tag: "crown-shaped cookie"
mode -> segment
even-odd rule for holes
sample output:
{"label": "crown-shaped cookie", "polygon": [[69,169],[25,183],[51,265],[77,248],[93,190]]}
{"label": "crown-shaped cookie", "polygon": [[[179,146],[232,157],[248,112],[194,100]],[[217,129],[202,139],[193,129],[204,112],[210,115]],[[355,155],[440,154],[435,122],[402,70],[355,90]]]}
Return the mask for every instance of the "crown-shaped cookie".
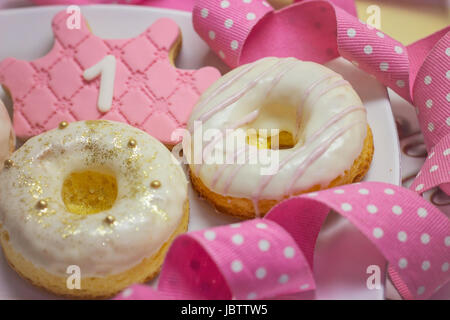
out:
{"label": "crown-shaped cookie", "polygon": [[14,107],[14,128],[18,137],[28,138],[54,128],[62,121],[72,122],[82,120],[105,119],[126,122],[151,134],[167,145],[172,145],[179,142],[171,139],[172,131],[184,127],[193,108],[202,92],[221,76],[219,71],[211,67],[207,67],[196,70],[183,70],[175,68],[173,61],[181,44],[181,33],[175,22],[166,18],[159,19],[140,35],[134,38],[117,40],[101,39],[90,32],[83,16],[79,28],[74,28],[68,22],[70,15],[64,11],[57,14],[53,19],[52,26],[55,37],[53,48],[46,56],[33,61],[25,61],[9,58],[0,62],[0,81],[11,95]]}

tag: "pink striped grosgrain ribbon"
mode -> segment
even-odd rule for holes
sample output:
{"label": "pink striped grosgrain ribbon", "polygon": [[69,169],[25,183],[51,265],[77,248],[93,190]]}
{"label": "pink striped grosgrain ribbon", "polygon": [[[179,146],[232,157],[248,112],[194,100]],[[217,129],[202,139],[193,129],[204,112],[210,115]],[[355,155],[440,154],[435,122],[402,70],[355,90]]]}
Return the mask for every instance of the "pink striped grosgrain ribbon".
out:
{"label": "pink striped grosgrain ribbon", "polygon": [[169,251],[160,276],[158,291],[139,285],[127,288],[116,299],[248,299],[267,298],[315,289],[313,274],[313,252],[320,228],[329,210],[334,210],[347,218],[370,240],[374,243],[390,264],[389,273],[394,284],[404,299],[427,298],[449,281],[450,239],[450,221],[445,215],[417,194],[437,186],[450,195],[450,31],[449,27],[407,47],[383,33],[366,25],[355,18],[351,7],[340,8],[344,1],[302,1],[276,12],[265,0],[231,0],[223,1],[197,0],[193,14],[194,28],[208,44],[231,68],[267,56],[290,56],[323,63],[339,56],[343,56],[415,105],[429,154],[428,159],[409,190],[388,184],[371,182],[349,185],[291,198],[274,207],[265,218],[185,234],[176,239]]}

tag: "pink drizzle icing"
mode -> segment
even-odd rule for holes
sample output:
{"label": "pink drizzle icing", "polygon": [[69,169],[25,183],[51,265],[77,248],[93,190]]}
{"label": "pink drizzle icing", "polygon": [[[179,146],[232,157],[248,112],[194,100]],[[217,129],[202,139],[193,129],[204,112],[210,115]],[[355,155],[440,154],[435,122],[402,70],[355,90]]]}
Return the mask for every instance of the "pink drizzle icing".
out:
{"label": "pink drizzle icing", "polygon": [[[340,129],[331,137],[320,144],[312,153],[308,158],[299,165],[293,178],[289,184],[285,194],[291,195],[294,192],[293,187],[297,179],[299,179],[307,169],[310,166],[329,148],[332,143],[355,125],[357,123],[353,123]],[[319,137],[331,126],[352,112],[359,111],[357,110],[365,111],[364,106],[350,106],[338,114],[333,117],[307,140],[304,145],[298,148],[298,150],[292,153],[281,162],[279,169],[280,170],[289,162],[306,148],[310,144],[315,141]],[[254,204],[256,215],[259,216],[259,208],[258,204],[262,193],[275,176],[271,175],[265,177],[259,185],[257,191],[252,197],[252,200]]]}
{"label": "pink drizzle icing", "polygon": [[335,82],[328,87],[323,89],[315,98],[312,103],[313,104],[315,104],[319,98],[326,94],[327,93],[335,89],[344,86],[349,85],[351,84],[347,81],[342,79],[336,82]]}
{"label": "pink drizzle icing", "polygon": [[[246,124],[250,123],[256,119],[260,112],[260,108],[251,112],[245,116],[240,120],[236,122],[231,126],[229,126],[224,129],[211,141],[207,145],[204,149],[204,156],[208,154],[212,148],[214,148],[217,143],[222,139],[226,130],[234,130]],[[292,70],[291,67],[297,62],[295,60],[287,64],[287,66],[272,79],[270,86],[267,92],[266,96],[270,95],[270,93],[276,86],[286,74],[288,72]]]}
{"label": "pink drizzle icing", "polygon": [[[306,148],[310,144],[317,140],[328,128],[352,112],[360,110],[365,112],[365,108],[362,106],[350,106],[342,111],[342,112],[334,116],[308,139],[303,146],[299,147],[296,151],[292,153],[281,162],[279,169],[280,170],[289,162]],[[273,178],[273,176],[265,176],[264,178],[258,187],[257,191],[254,195],[258,197],[266,188]]]}
{"label": "pink drizzle icing", "polygon": [[[215,114],[221,110],[229,106],[241,98],[258,84],[258,82],[273,70],[277,68],[281,64],[285,61],[281,60],[271,66],[260,74],[253,80],[247,84],[244,88],[215,107],[201,115],[197,120],[203,121],[207,121]],[[217,93],[220,94],[220,91]]]}
{"label": "pink drizzle icing", "polygon": [[334,77],[340,76],[336,74],[329,74],[319,79],[310,85],[310,87],[306,90],[304,98],[303,98],[301,103],[300,103],[297,111],[297,115],[300,115],[303,107],[305,103],[315,88],[324,82]]}
{"label": "pink drizzle icing", "polygon": [[221,132],[205,146],[204,151],[204,156],[208,154],[210,151],[210,149],[214,148],[217,143],[223,138],[227,130],[234,130],[240,127],[253,121],[257,118],[259,114],[259,110],[258,109],[251,112],[245,116],[243,118],[232,125],[225,128],[221,130]]}
{"label": "pink drizzle icing", "polygon": [[287,65],[285,69],[275,77],[272,80],[269,88],[266,94],[266,98],[269,97],[273,89],[275,88],[285,75],[288,72],[292,70],[291,68],[293,65],[297,63],[297,62],[295,59],[294,61]]}
{"label": "pink drizzle icing", "polygon": [[[203,122],[207,121],[215,114],[221,110],[229,106],[241,98],[258,84],[258,83],[262,78],[282,64],[287,64],[282,59],[271,66],[261,73],[253,80],[242,90],[210,110],[201,115],[198,119]],[[234,129],[246,123],[242,121],[248,121],[248,123],[256,119],[257,115],[251,113],[243,118],[238,124],[231,127],[231,129]],[[218,136],[208,143],[208,145],[204,148],[203,155],[207,154],[206,152],[211,148],[221,139],[223,135],[223,130]],[[287,62],[288,66],[278,73],[272,81],[279,81],[278,78],[283,75],[290,70],[290,66],[295,62]],[[227,81],[226,85],[220,86],[210,97],[216,94],[220,94],[229,87],[232,83],[232,81]],[[256,65],[250,65],[245,68],[246,72],[241,72],[235,77],[233,77],[233,81],[241,77],[246,73],[253,69]],[[197,175],[203,166],[201,165],[194,167]],[[244,119],[248,117],[250,119]],[[252,120],[252,116],[254,119]],[[226,130],[227,128],[223,129]]]}
{"label": "pink drizzle icing", "polygon": [[293,177],[286,190],[286,194],[291,195],[294,191],[294,186],[296,181],[303,175],[307,168],[311,165],[326,152],[333,142],[344,134],[354,126],[363,123],[360,121],[354,122],[340,129],[336,132],[328,139],[321,143],[321,145],[313,151],[307,159],[297,168],[296,172]]}
{"label": "pink drizzle icing", "polygon": [[258,64],[256,63],[254,64],[249,64],[246,66],[232,77],[228,80],[217,87],[214,91],[210,93],[210,95],[198,104],[197,108],[200,112],[214,97],[230,87],[234,82],[255,68]]}

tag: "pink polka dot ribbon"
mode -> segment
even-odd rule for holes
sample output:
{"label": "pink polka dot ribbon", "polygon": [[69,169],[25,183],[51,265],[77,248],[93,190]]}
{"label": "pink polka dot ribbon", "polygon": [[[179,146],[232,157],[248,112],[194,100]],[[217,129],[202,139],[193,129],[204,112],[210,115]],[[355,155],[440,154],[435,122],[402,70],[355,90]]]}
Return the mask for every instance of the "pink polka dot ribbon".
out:
{"label": "pink polka dot ribbon", "polygon": [[404,188],[384,183],[367,182],[343,186],[291,198],[274,207],[265,218],[185,234],[176,239],[169,251],[163,266],[157,291],[142,285],[132,286],[121,293],[116,299],[257,299],[268,298],[316,289],[313,274],[313,258],[316,241],[321,227],[330,209],[335,211],[347,218],[377,247],[390,264],[391,279],[403,297],[409,299],[429,297],[450,279],[449,265],[450,249],[450,221],[442,212],[414,192]]}

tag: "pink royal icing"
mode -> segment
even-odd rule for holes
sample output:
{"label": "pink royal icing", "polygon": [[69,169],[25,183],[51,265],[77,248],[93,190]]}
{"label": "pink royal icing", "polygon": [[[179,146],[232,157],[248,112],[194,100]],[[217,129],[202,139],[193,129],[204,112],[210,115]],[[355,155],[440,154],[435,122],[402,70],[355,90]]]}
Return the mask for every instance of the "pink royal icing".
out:
{"label": "pink royal icing", "polygon": [[[144,130],[166,144],[175,144],[179,142],[171,140],[171,135],[176,129],[184,127],[193,108],[200,96],[220,75],[219,71],[211,67],[207,67],[196,70],[182,70],[173,66],[169,58],[170,51],[180,36],[179,27],[172,20],[162,17],[136,38],[107,40],[99,38],[89,31],[85,19],[81,16],[81,29],[68,29],[66,22],[69,16],[66,12],[61,12],[53,18],[52,28],[55,36],[54,46],[46,56],[30,62],[9,58],[0,62],[0,81],[11,91],[14,107],[14,129],[19,137],[28,138],[54,128],[62,121],[73,121],[99,119],[105,119],[124,122]],[[105,112],[100,112],[98,105],[102,76],[88,81],[83,76],[85,71],[100,63],[107,55],[112,55],[116,61],[112,103],[109,109],[104,107]]]}

